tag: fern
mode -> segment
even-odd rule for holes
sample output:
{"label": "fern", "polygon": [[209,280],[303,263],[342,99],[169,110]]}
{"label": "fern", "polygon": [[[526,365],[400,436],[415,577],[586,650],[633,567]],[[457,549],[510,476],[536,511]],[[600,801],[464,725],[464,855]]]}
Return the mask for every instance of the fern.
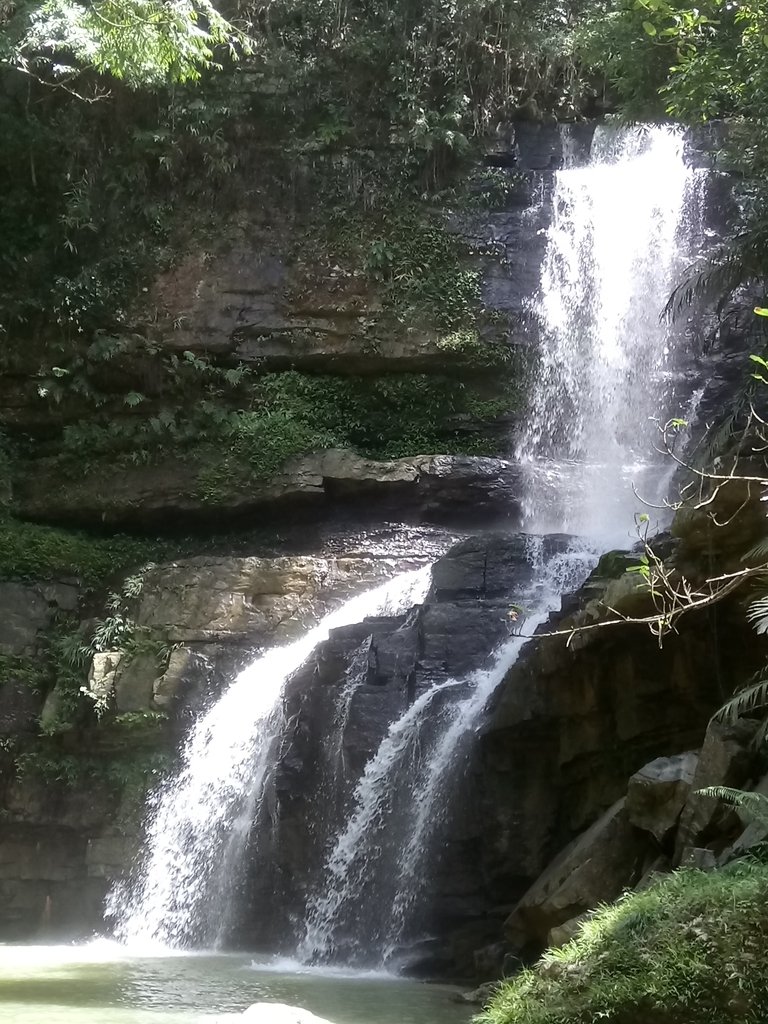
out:
{"label": "fern", "polygon": [[728,787],[714,786],[699,790],[698,794],[721,800],[738,808],[743,812],[744,816],[754,823],[768,828],[768,796],[761,793],[740,790]]}

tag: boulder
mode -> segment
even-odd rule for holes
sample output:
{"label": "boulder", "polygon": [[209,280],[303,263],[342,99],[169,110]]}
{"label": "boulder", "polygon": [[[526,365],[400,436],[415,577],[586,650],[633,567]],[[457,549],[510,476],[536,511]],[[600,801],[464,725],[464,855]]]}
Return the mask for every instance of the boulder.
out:
{"label": "boulder", "polygon": [[122,651],[97,652],[93,656],[88,677],[88,690],[96,705],[103,708],[109,704],[114,696],[115,678],[124,655]]}
{"label": "boulder", "polygon": [[618,801],[584,833],[578,837],[560,853],[518,903],[504,925],[506,936],[513,945],[522,948],[531,944],[544,945],[551,931],[607,900],[615,899],[637,879],[642,853],[636,834],[628,820],[624,799]]}
{"label": "boulder", "polygon": [[153,684],[152,701],[153,708],[162,710],[175,707],[180,701],[194,693],[199,695],[206,692],[213,677],[214,669],[211,659],[202,653],[187,646],[182,646],[172,650],[167,667],[163,675],[155,679]]}
{"label": "boulder", "polygon": [[681,852],[679,864],[680,868],[692,868],[703,871],[708,871],[713,870],[716,866],[716,858],[714,853],[711,849],[699,847],[685,846]]}
{"label": "boulder", "polygon": [[[744,855],[757,846],[765,842],[768,837],[768,824],[762,820],[755,820],[741,809],[736,808],[736,814],[745,826],[734,842],[721,853],[718,859],[719,866],[735,858]],[[764,774],[754,787],[752,791],[768,797],[768,774]]]}
{"label": "boulder", "polygon": [[626,802],[627,816],[632,825],[650,833],[661,843],[675,827],[690,790],[699,755],[693,751],[678,755],[658,758],[646,765],[630,778]]}
{"label": "boulder", "polygon": [[242,1019],[253,1024],[332,1024],[327,1019],[321,1018],[305,1009],[281,1003],[261,1002],[252,1005],[243,1012]]}
{"label": "boulder", "polygon": [[724,829],[729,818],[737,820],[732,808],[723,806],[719,801],[701,794],[700,790],[713,786],[741,787],[748,778],[756,757],[750,747],[758,723],[742,720],[732,725],[713,721],[709,724],[693,778],[690,791],[680,816],[675,848],[675,863],[679,864],[686,847],[697,848],[705,845]]}

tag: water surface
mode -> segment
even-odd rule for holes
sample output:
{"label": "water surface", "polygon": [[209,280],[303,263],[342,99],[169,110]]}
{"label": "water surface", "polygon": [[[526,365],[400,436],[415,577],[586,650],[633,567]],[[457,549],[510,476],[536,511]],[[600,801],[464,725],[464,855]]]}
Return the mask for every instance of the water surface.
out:
{"label": "water surface", "polygon": [[469,1009],[451,1001],[453,989],[373,974],[359,975],[330,971],[313,972],[286,962],[258,963],[245,954],[221,954],[134,956],[109,943],[98,943],[82,946],[0,946],[0,1024],[226,1024],[237,1021],[244,1009],[254,1002],[276,1002],[300,1006],[337,1024],[467,1024],[471,1016]]}

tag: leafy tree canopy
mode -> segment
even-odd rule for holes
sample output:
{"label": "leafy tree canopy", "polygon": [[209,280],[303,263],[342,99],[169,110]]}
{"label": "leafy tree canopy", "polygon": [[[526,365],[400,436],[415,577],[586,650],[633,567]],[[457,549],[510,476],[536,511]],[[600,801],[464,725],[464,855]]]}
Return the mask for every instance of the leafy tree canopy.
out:
{"label": "leafy tree canopy", "polygon": [[50,83],[68,84],[85,70],[123,80],[131,86],[151,86],[169,82],[177,83],[198,79],[204,69],[213,66],[217,47],[231,51],[248,44],[245,35],[218,12],[208,0],[95,0],[91,3],[72,0],[46,0],[42,3],[25,3],[0,9],[1,42],[0,61]]}

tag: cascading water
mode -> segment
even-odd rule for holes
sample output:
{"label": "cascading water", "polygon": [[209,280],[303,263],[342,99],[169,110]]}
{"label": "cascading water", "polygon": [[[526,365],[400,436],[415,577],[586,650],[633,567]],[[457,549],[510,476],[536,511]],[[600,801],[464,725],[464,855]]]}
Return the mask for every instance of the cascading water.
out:
{"label": "cascading water", "polygon": [[286,679],[335,628],[360,621],[369,616],[396,613],[422,600],[429,583],[429,568],[408,572],[341,605],[298,642],[267,652],[239,675],[221,697],[195,724],[182,751],[180,771],[155,793],[146,830],[146,854],[137,875],[128,885],[115,887],[108,899],[107,915],[115,921],[115,936],[123,942],[179,947],[217,945],[229,922],[230,897],[238,875],[238,867],[274,758],[274,747],[282,732],[282,695]]}
{"label": "cascading water", "polygon": [[[662,309],[679,272],[693,257],[699,220],[697,176],[684,162],[681,134],[673,128],[646,128],[627,131],[597,130],[589,165],[557,172],[540,291],[533,304],[542,329],[541,359],[527,423],[517,453],[524,472],[524,520],[526,528],[541,534],[566,533],[578,535],[566,549],[542,558],[542,543],[532,541],[529,555],[538,580],[525,600],[529,633],[559,606],[561,595],[582,582],[602,549],[628,545],[634,537],[634,512],[644,509],[635,489],[656,504],[663,497],[671,476],[653,449],[659,423],[672,413],[676,364],[675,336],[661,318]],[[424,893],[428,862],[457,770],[488,699],[517,657],[524,640],[514,636],[497,651],[490,667],[467,678],[444,683],[423,694],[393,726],[358,783],[353,810],[328,856],[325,873],[309,906],[298,955],[310,961],[344,960],[362,964],[395,962]]]}

